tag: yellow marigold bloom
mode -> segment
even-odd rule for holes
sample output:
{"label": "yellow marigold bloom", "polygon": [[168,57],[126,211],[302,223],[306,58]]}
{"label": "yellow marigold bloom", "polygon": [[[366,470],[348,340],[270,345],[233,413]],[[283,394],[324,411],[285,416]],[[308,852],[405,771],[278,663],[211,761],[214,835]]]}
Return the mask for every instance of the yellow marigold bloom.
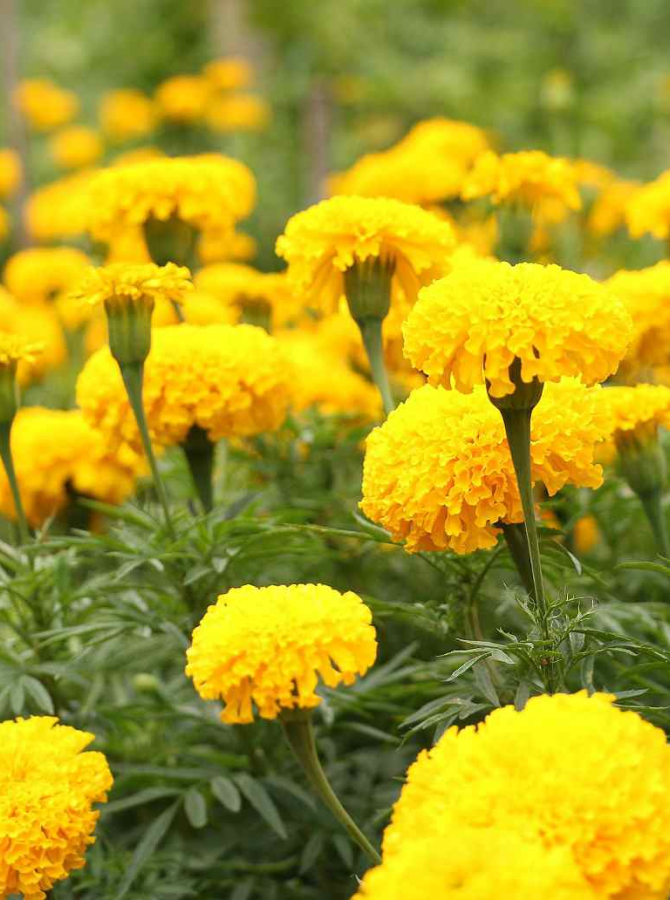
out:
{"label": "yellow marigold bloom", "polygon": [[90,265],[90,261],[86,255],[78,249],[66,247],[53,247],[51,248],[31,248],[17,252],[9,258],[3,273],[4,283],[11,294],[20,301],[28,303],[41,303],[56,299],[61,294],[69,290],[80,280]]}
{"label": "yellow marigold bloom", "polygon": [[22,170],[21,161],[17,153],[9,148],[0,149],[0,198],[6,198],[14,193],[17,189],[21,181],[22,175]]}
{"label": "yellow marigold bloom", "polygon": [[626,210],[629,202],[639,187],[639,183],[630,180],[616,179],[602,189],[596,198],[590,211],[587,221],[587,229],[596,236],[603,237],[608,236],[624,226],[626,221]]}
{"label": "yellow marigold bloom", "polygon": [[21,345],[34,348],[34,352],[18,363],[18,380],[22,384],[41,378],[45,373],[62,365],[67,357],[67,348],[59,318],[53,309],[48,306],[34,305],[26,307],[21,304],[5,290],[0,287],[0,330],[14,335]]}
{"label": "yellow marigold bloom", "polygon": [[313,406],[318,408],[324,415],[341,414],[361,417],[372,420],[381,418],[381,407],[379,393],[375,386],[347,364],[344,358],[325,352],[324,342],[317,333],[301,329],[293,329],[275,333],[293,374],[290,380],[291,388],[291,404],[294,410],[299,412]]}
{"label": "yellow marigold bloom", "polygon": [[[152,439],[159,446],[181,443],[194,425],[204,429],[212,441],[230,437],[248,436],[277,429],[284,420],[289,401],[289,388],[285,362],[277,342],[262,329],[249,325],[220,325],[200,326],[184,324],[154,329],[151,350],[144,367],[144,404]],[[92,425],[102,431],[112,446],[125,442],[139,449],[140,441],[135,420],[129,405],[119,368],[105,346],[89,358],[77,381],[77,402]]]}
{"label": "yellow marigold bloom", "polygon": [[626,206],[625,213],[626,221],[631,237],[641,237],[644,233],[649,233],[658,239],[665,240],[670,236],[670,169],[660,175],[656,180],[642,186],[633,191]]}
{"label": "yellow marigold bloom", "polygon": [[222,232],[217,229],[211,229],[202,232],[198,242],[198,255],[203,267],[219,262],[230,261],[246,262],[251,260],[256,256],[258,248],[254,238],[244,232],[234,232],[231,236],[230,232]]}
{"label": "yellow marigold bloom", "polygon": [[123,166],[162,158],[166,158],[166,154],[158,147],[151,145],[144,145],[121,153],[113,157],[110,163],[111,166]]}
{"label": "yellow marigold bloom", "polygon": [[625,303],[632,317],[633,323],[633,339],[626,358],[626,368],[640,368],[666,364],[670,359],[670,262],[662,261],[655,265],[639,270],[621,270],[608,279],[605,285]]}
{"label": "yellow marigold bloom", "polygon": [[450,819],[443,827],[439,821],[434,823],[434,830],[415,836],[393,854],[386,854],[381,865],[367,872],[353,900],[487,900],[495,898],[521,900],[596,900],[596,895],[582,874],[566,848],[547,848],[539,841],[503,828],[472,827],[455,829]]}
{"label": "yellow marigold bloom", "polygon": [[670,808],[666,802],[670,788],[670,752],[664,733],[631,711],[621,711],[612,705],[613,696],[583,692],[573,695],[558,694],[532,698],[521,712],[510,706],[494,710],[479,726],[450,727],[431,751],[423,751],[411,768],[383,840],[383,857],[390,860],[403,853],[403,846],[421,841],[425,835],[474,828],[485,832],[503,830],[534,844],[539,841],[548,851],[566,850],[592,889],[594,898],[665,900],[670,889]]}
{"label": "yellow marigold bloom", "polygon": [[607,387],[602,394],[602,401],[612,418],[612,431],[628,431],[651,428],[655,431],[657,426],[670,427],[670,387],[656,384],[639,384],[634,386],[617,386]]}
{"label": "yellow marigold bloom", "polygon": [[321,583],[257,588],[249,585],[230,590],[211,606],[194,632],[192,645],[187,652],[186,674],[192,678],[196,689],[203,699],[222,699],[226,705],[221,717],[226,723],[248,723],[254,720],[254,705],[261,718],[275,719],[282,709],[313,708],[321,702],[315,691],[320,678],[329,687],[353,683],[357,675],[363,675],[375,661],[377,646],[371,611],[354,592],[341,593]]}
{"label": "yellow marigold bloom", "polygon": [[564,215],[570,210],[581,209],[581,200],[577,184],[577,174],[570,160],[550,156],[541,151],[525,151],[498,156],[490,150],[479,156],[466,179],[462,192],[463,199],[468,200],[488,196],[494,204],[516,203],[534,210],[540,201],[550,198],[560,202]]}
{"label": "yellow marigold bloom", "polygon": [[89,183],[94,171],[84,170],[49,183],[33,192],[28,199],[25,210],[25,221],[30,234],[35,240],[46,242],[79,236],[86,231],[86,200]]}
{"label": "yellow marigold bloom", "polygon": [[54,134],[50,140],[50,150],[53,158],[58,165],[65,169],[79,169],[91,166],[103,155],[103,145],[99,132],[87,126],[71,126]]}
{"label": "yellow marigold bloom", "polygon": [[99,110],[99,117],[101,128],[110,141],[119,142],[134,140],[145,137],[153,131],[156,125],[156,113],[153,101],[141,91],[134,89],[118,89],[108,92],[102,99]]}
{"label": "yellow marigold bloom", "polygon": [[7,897],[18,893],[26,900],[45,900],[48,890],[72,871],[83,866],[86,847],[94,842],[93,832],[99,813],[91,808],[94,803],[105,802],[113,781],[105,756],[98,752],[82,752],[94,739],[93,735],[58,723],[55,717],[32,717],[0,723],[0,845],[2,856],[0,867],[0,896]]}
{"label": "yellow marigold bloom", "polygon": [[[488,399],[484,387],[477,387],[470,395],[426,385],[418,389],[367,437],[364,467],[361,508],[369,518],[385,527],[397,541],[405,541],[407,551],[450,549],[462,554],[494,546],[500,531],[499,523],[521,522],[523,518],[519,493],[502,417]],[[531,419],[531,475],[533,482],[543,482],[550,497],[568,483],[597,489],[602,482],[602,469],[594,463],[594,447],[610,434],[610,418],[599,402],[603,392],[600,387],[588,388],[576,379],[567,379],[547,385]]]}
{"label": "yellow marigold bloom", "polygon": [[236,312],[238,322],[245,313],[265,312],[270,313],[275,324],[281,324],[299,311],[300,307],[285,273],[264,273],[250,266],[232,262],[223,262],[204,267],[196,275],[194,281],[197,288],[218,298],[222,304],[229,307]]}
{"label": "yellow marigold bloom", "polygon": [[289,276],[299,296],[306,296],[325,311],[334,311],[344,292],[343,274],[356,263],[377,257],[395,265],[393,283],[400,287],[409,302],[413,302],[419,287],[448,270],[448,257],[455,247],[454,231],[448,223],[419,208],[395,200],[342,196],[323,201],[292,217],[287,224],[285,231],[277,240],[276,253],[289,263]]}
{"label": "yellow marigold bloom", "polygon": [[521,360],[521,378],[528,383],[536,377],[542,382],[558,380],[562,376],[580,376],[587,384],[602,381],[615,371],[627,348],[632,330],[631,318],[623,303],[610,291],[587,276],[562,269],[556,265],[520,264],[513,267],[507,263],[480,259],[458,266],[446,277],[423,289],[403,328],[406,355],[414,367],[426,373],[432,382],[454,387],[465,392],[487,379],[492,397],[502,397],[515,392],[508,368],[516,356]]}
{"label": "yellow marigold bloom", "polygon": [[98,268],[89,268],[86,278],[78,285],[74,295],[93,306],[100,304],[119,306],[138,303],[155,303],[157,299],[172,300],[180,302],[192,286],[189,269],[170,263],[162,267],[151,263],[136,265],[120,263]]}
{"label": "yellow marigold bloom", "polygon": [[79,110],[79,103],[75,94],[62,88],[50,81],[43,79],[22,80],[16,91],[14,101],[20,111],[25,117],[32,128],[38,131],[48,131],[66,124],[72,120]]}
{"label": "yellow marigold bloom", "polygon": [[212,91],[212,87],[209,81],[201,76],[193,75],[178,75],[165,80],[156,90],[154,99],[161,115],[166,119],[180,123],[190,123],[202,118]]}
{"label": "yellow marigold bloom", "polygon": [[206,113],[206,122],[212,130],[224,133],[243,131],[262,131],[268,126],[271,116],[271,111],[267,102],[261,97],[250,94],[226,94],[213,98],[208,105]]}
{"label": "yellow marigold bloom", "polygon": [[573,530],[573,538],[576,551],[580,554],[589,554],[601,540],[601,533],[596,518],[591,514],[580,517],[575,523]]}
{"label": "yellow marigold bloom", "polygon": [[253,73],[251,65],[246,59],[238,57],[225,57],[212,61],[204,67],[203,74],[215,89],[225,91],[242,89],[249,86],[253,79]]}
{"label": "yellow marigold bloom", "polygon": [[[65,508],[69,503],[71,491],[109,503],[120,504],[133,493],[137,476],[144,473],[144,464],[141,456],[126,446],[111,455],[102,436],[89,425],[79,410],[64,411],[37,407],[22,407],[17,414],[11,430],[11,446],[22,500],[29,523],[36,527]],[[8,518],[15,519],[15,510],[8,481],[3,468],[0,472],[0,512]]]}
{"label": "yellow marigold bloom", "polygon": [[242,163],[218,154],[208,154],[199,156],[156,159],[125,166],[109,168],[99,173],[91,183],[87,198],[89,228],[93,236],[102,240],[110,240],[126,229],[141,225],[151,218],[166,221],[174,216],[199,229],[215,228],[230,233],[236,221],[249,214],[255,202],[255,181],[249,169]]}
{"label": "yellow marigold bloom", "polygon": [[[32,362],[35,356],[39,351],[39,346],[31,345],[19,336],[4,329],[0,330],[0,367],[6,368],[24,361]],[[0,293],[0,300],[5,298]]]}

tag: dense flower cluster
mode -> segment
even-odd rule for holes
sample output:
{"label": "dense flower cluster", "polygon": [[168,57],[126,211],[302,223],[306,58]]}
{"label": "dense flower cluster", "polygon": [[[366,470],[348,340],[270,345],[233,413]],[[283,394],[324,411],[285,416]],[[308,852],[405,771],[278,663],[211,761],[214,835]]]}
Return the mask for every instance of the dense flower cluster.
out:
{"label": "dense flower cluster", "polygon": [[[670,888],[670,809],[666,803],[670,784],[670,753],[664,733],[634,713],[617,710],[608,695],[575,694],[533,697],[521,713],[510,706],[495,710],[481,725],[449,729],[430,752],[423,751],[408,772],[407,781],[384,836],[382,873],[386,865],[397,872],[406,858],[406,872],[423,836],[476,829],[485,848],[491,840],[494,849],[507,833],[544,848],[549,855],[557,851],[567,852],[566,878],[572,878],[575,866],[593,893],[576,892],[577,897],[664,900]],[[361,897],[393,897],[383,893],[384,877],[366,875]],[[450,856],[445,855],[446,885],[450,887]],[[561,896],[550,890],[544,897]],[[460,854],[455,854],[454,865],[458,867]]]}
{"label": "dense flower cluster", "polygon": [[90,264],[88,257],[78,249],[65,247],[31,248],[19,251],[9,258],[3,273],[4,283],[10,293],[18,300],[25,303],[37,303],[55,300],[63,293],[71,289],[83,276]]}
{"label": "dense flower cluster", "polygon": [[[199,326],[185,324],[154,329],[151,350],[145,366],[144,389],[144,404],[152,439],[159,445],[169,445],[182,442],[195,424],[207,432],[212,442],[227,437],[247,436],[277,429],[284,419],[289,401],[288,377],[283,356],[277,342],[262,329],[249,325],[221,325]],[[129,405],[119,369],[108,348],[103,347],[90,357],[80,375],[77,384],[77,401],[90,423],[104,434],[112,446],[126,442],[139,449],[140,443],[135,420]]]}
{"label": "dense flower cluster", "polygon": [[[67,507],[72,492],[113,504],[121,503],[133,493],[137,476],[145,471],[141,457],[127,446],[121,446],[115,453],[110,453],[102,436],[91,427],[78,410],[63,411],[38,407],[23,407],[17,414],[11,430],[11,446],[22,500],[28,521],[37,527]],[[13,520],[16,514],[10,489],[4,470],[0,469],[0,513]]]}
{"label": "dense flower cluster", "polygon": [[[501,523],[522,522],[521,503],[502,418],[489,401],[482,386],[467,394],[428,385],[416,390],[367,439],[363,479],[361,508],[371,519],[386,528],[397,541],[405,541],[407,551],[451,549],[461,554],[495,546]],[[531,428],[532,480],[542,482],[551,496],[567,483],[594,488],[602,484],[602,470],[594,462],[594,448],[610,434],[610,418],[600,405],[601,387],[588,388],[574,378],[547,385],[533,414]]]}
{"label": "dense flower cluster", "polygon": [[255,707],[262,718],[275,719],[282,709],[313,708],[321,702],[316,690],[320,678],[329,687],[353,683],[357,675],[363,675],[375,661],[377,647],[371,612],[358,596],[351,592],[341,593],[326,585],[302,584],[256,588],[250,585],[230,590],[211,606],[194,633],[192,646],[187,652],[188,664],[186,670],[202,699],[222,699],[225,703],[222,720],[229,723],[253,722]]}
{"label": "dense flower cluster", "polygon": [[389,199],[342,196],[320,202],[290,219],[283,235],[278,238],[276,250],[289,264],[288,275],[299,295],[305,297],[309,303],[328,311],[334,311],[343,293],[343,273],[356,263],[375,257],[395,264],[394,280],[409,300],[415,299],[418,288],[449,270],[448,257],[455,247],[454,232],[448,223],[417,207]]}
{"label": "dense flower cluster", "polygon": [[221,155],[209,154],[200,156],[151,159],[147,161],[109,168],[99,173],[90,184],[87,199],[89,229],[95,238],[109,240],[126,229],[142,224],[152,217],[162,221],[175,217],[199,229],[213,228],[220,232],[232,231],[235,221],[249,214],[255,202],[255,184],[252,174],[244,164]]}
{"label": "dense flower cluster", "polygon": [[625,303],[632,317],[633,323],[633,338],[626,360],[626,369],[637,369],[659,365],[667,365],[670,361],[670,261],[661,261],[655,265],[641,270],[621,270],[608,279],[605,285]]}
{"label": "dense flower cluster", "polygon": [[26,900],[44,900],[53,885],[74,870],[83,866],[86,847],[94,841],[93,832],[99,813],[91,809],[94,803],[106,801],[106,795],[112,785],[112,777],[105,758],[100,752],[82,752],[93,739],[93,735],[58,723],[52,716],[0,722],[0,896],[5,897],[19,893]]}
{"label": "dense flower cluster", "polygon": [[512,266],[506,263],[474,258],[469,264],[456,267],[448,276],[423,289],[404,326],[405,354],[414,366],[427,374],[433,383],[441,383],[467,392],[486,379],[492,396],[501,397],[514,392],[508,369],[516,356],[521,360],[521,377],[526,383],[536,378],[543,382],[557,380],[562,376],[580,376],[587,384],[602,381],[615,371],[628,346],[632,325],[629,313],[615,295],[586,275],[571,272],[554,265],[522,264]]}

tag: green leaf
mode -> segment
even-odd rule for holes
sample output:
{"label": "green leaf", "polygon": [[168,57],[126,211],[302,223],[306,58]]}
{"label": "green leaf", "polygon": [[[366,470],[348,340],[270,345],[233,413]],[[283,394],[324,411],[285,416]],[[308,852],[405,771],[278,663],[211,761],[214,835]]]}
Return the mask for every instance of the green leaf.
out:
{"label": "green leaf", "polygon": [[200,791],[195,787],[191,787],[184,796],[184,809],[187,817],[191,825],[196,829],[203,828],[208,822],[207,805],[204,797]]}
{"label": "green leaf", "polygon": [[146,830],[136,849],[114,900],[121,900],[125,897],[141,869],[151,857],[169,829],[171,825],[181,801],[177,801],[161,813]]}
{"label": "green leaf", "polygon": [[251,878],[237,884],[235,888],[230,895],[230,900],[248,900],[253,891],[255,882],[253,878]]}
{"label": "green leaf", "polygon": [[352,870],[354,863],[354,855],[351,843],[345,836],[344,834],[338,833],[332,836],[332,842],[347,869]]}
{"label": "green leaf", "polygon": [[244,796],[280,838],[287,840],[288,834],[275,804],[262,784],[244,772],[234,777],[236,782]]}
{"label": "green leaf", "polygon": [[241,797],[238,789],[234,783],[229,779],[223,776],[217,776],[211,780],[210,785],[213,794],[219,802],[231,812],[236,813],[241,809]]}
{"label": "green leaf", "polygon": [[180,792],[177,788],[161,787],[151,787],[131,795],[109,803],[104,806],[101,811],[102,816],[104,817],[114,813],[152,802],[154,800],[178,795]]}
{"label": "green leaf", "polygon": [[39,709],[49,714],[54,714],[54,706],[51,697],[40,681],[30,676],[25,676],[23,679],[25,689],[29,695],[33,700]]}
{"label": "green leaf", "polygon": [[25,700],[25,693],[24,689],[23,678],[19,678],[12,686],[10,690],[10,706],[15,716],[19,716],[23,711]]}
{"label": "green leaf", "polygon": [[299,872],[303,874],[311,869],[322,852],[324,843],[323,832],[314,832],[307,841],[301,855]]}

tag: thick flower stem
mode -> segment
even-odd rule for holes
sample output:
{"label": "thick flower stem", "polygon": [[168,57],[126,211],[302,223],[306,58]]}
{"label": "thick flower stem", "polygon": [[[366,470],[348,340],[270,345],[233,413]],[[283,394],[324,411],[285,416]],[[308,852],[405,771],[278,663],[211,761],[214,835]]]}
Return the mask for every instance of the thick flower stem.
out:
{"label": "thick flower stem", "polygon": [[192,426],[183,445],[184,451],[198,496],[205,512],[209,513],[213,507],[213,470],[215,445],[209,439],[205,431],[197,426]]}
{"label": "thick flower stem", "polygon": [[384,361],[382,333],[382,319],[376,318],[366,318],[357,321],[359,327],[374,381],[380,393],[383,404],[384,411],[387,416],[394,410],[395,404],[392,394]]}
{"label": "thick flower stem", "polygon": [[381,858],[378,852],[362,832],[344,808],[333,790],[325,774],[318,758],[311,719],[310,711],[287,711],[280,716],[284,732],[296,758],[300,764],[315,792],[345,829],[351,838],[370,858],[377,865],[381,863]]}
{"label": "thick flower stem", "polygon": [[149,463],[155,488],[164,512],[166,528],[171,537],[176,537],[170,514],[167,496],[164,485],[157,464],[150,437],[143,405],[143,380],[144,366],[142,362],[132,364],[120,365],[120,369],[131,407],[134,413],[144,450]]}
{"label": "thick flower stem", "polygon": [[20,539],[23,546],[29,542],[30,536],[26,516],[21,497],[13,461],[10,444],[11,422],[0,423],[0,457],[4,466],[14,503]]}
{"label": "thick flower stem", "polygon": [[534,599],[534,589],[533,578],[525,530],[521,524],[503,523],[501,525],[504,537],[512,559],[516,567],[522,583],[529,596]]}
{"label": "thick flower stem", "polygon": [[670,543],[665,515],[662,506],[662,492],[659,490],[655,490],[644,493],[638,495],[643,508],[649,522],[654,535],[659,555],[664,557],[670,559]]}

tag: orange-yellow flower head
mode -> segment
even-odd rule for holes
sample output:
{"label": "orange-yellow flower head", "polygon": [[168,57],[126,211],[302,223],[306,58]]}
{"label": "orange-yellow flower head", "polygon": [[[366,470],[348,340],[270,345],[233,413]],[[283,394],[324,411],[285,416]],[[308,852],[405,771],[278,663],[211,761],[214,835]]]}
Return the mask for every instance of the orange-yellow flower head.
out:
{"label": "orange-yellow flower head", "polygon": [[198,229],[213,229],[231,233],[236,221],[249,214],[255,202],[255,181],[249,169],[242,163],[218,154],[209,154],[191,157],[161,158],[107,169],[99,173],[91,183],[87,198],[88,226],[94,238],[109,241],[126,230],[143,224],[152,219],[164,222],[174,217]]}
{"label": "orange-yellow flower head", "polygon": [[86,276],[78,285],[73,293],[85,303],[92,305],[104,304],[107,309],[139,304],[146,304],[152,307],[158,298],[180,302],[192,287],[189,269],[170,263],[161,267],[152,263],[140,264],[115,263],[108,266],[97,268],[90,268]]}
{"label": "orange-yellow flower head", "polygon": [[216,90],[223,91],[238,90],[248,87],[253,79],[253,72],[250,64],[246,59],[238,57],[225,57],[211,61],[203,68],[203,75]]}
{"label": "orange-yellow flower head", "polygon": [[33,192],[28,199],[24,212],[27,229],[34,240],[47,242],[75,237],[84,233],[86,229],[87,199],[87,192],[89,184],[94,175],[92,171],[84,170],[47,184]]}
{"label": "orange-yellow flower head", "polygon": [[[516,478],[502,418],[480,385],[470,395],[427,385],[416,390],[366,439],[361,508],[368,517],[388,530],[396,541],[404,541],[407,551],[450,549],[462,554],[495,546],[501,523],[521,522],[523,518]],[[533,482],[542,482],[551,496],[568,483],[597,489],[602,482],[602,469],[593,462],[596,444],[609,436],[610,418],[599,402],[604,391],[599,387],[587,388],[575,378],[548,384],[531,420],[531,475]]]}
{"label": "orange-yellow flower head", "polygon": [[[385,865],[402,872],[401,859],[410,860],[413,850],[434,834],[453,835],[446,846],[475,830],[480,835],[477,845],[492,848],[492,862],[500,852],[499,834],[511,835],[535,848],[539,844],[549,854],[547,865],[560,872],[550,856],[558,852],[566,855],[565,877],[574,877],[575,868],[593,892],[585,894],[577,878],[574,897],[613,900],[665,900],[670,889],[670,753],[665,734],[631,711],[621,711],[612,705],[613,697],[599,693],[589,697],[584,691],[574,695],[557,694],[532,698],[521,712],[510,706],[494,710],[480,726],[450,727],[430,752],[423,751],[408,771],[407,780],[384,835],[382,871]],[[385,881],[373,871],[364,878],[362,898],[395,898],[398,894],[382,892]],[[479,894],[454,892],[453,897],[517,897],[499,892],[500,882],[493,882],[491,890]],[[434,866],[449,870],[450,859],[458,868],[461,854],[444,853]],[[534,897],[569,897],[573,894],[550,890]],[[465,873],[467,885],[477,874]],[[490,857],[480,854],[484,868]],[[428,896],[453,896],[448,891]],[[520,896],[532,898],[526,889]],[[365,893],[368,884],[376,890]]]}
{"label": "orange-yellow flower head", "polygon": [[90,265],[90,261],[86,255],[78,249],[66,247],[51,247],[49,248],[31,248],[19,251],[10,257],[3,272],[4,283],[11,294],[18,300],[24,303],[42,303],[56,299],[79,282]]}
{"label": "orange-yellow flower head", "polygon": [[[201,326],[182,324],[153,330],[151,351],[144,366],[144,406],[152,439],[158,446],[181,443],[194,425],[205,430],[212,441],[230,437],[243,437],[277,429],[284,420],[289,402],[289,385],[285,362],[277,342],[262,329],[249,325],[217,325]],[[129,405],[119,369],[108,348],[104,347],[90,357],[79,377],[77,385],[77,401],[90,423],[101,431],[112,446],[126,442],[139,449],[140,442],[135,420]]]}
{"label": "orange-yellow flower head", "polygon": [[[37,407],[24,407],[18,411],[11,430],[11,448],[22,500],[28,522],[36,528],[69,505],[72,492],[108,503],[119,504],[133,493],[137,476],[144,472],[142,457],[127,446],[110,453],[101,435],[88,424],[79,410],[64,411]],[[6,518],[15,519],[16,513],[9,484],[3,468],[0,472],[0,511]]]}
{"label": "orange-yellow flower head", "polygon": [[50,140],[50,150],[53,158],[57,165],[64,169],[79,169],[90,166],[97,162],[103,153],[103,145],[101,137],[96,130],[86,126],[71,126],[54,134]]}
{"label": "orange-yellow flower head", "polygon": [[633,338],[625,360],[625,368],[633,373],[659,365],[667,365],[670,361],[670,262],[662,261],[653,266],[638,270],[621,270],[608,279],[606,286],[624,302],[632,316],[633,324]]}
{"label": "orange-yellow flower head", "polygon": [[99,117],[102,130],[108,139],[116,143],[144,138],[152,132],[156,125],[156,111],[153,101],[139,90],[133,89],[119,89],[108,92],[103,98],[99,110]]}
{"label": "orange-yellow flower head", "polygon": [[212,130],[223,133],[243,131],[262,131],[268,126],[271,116],[271,111],[269,105],[262,97],[251,94],[226,94],[213,98],[209,103],[206,114],[206,122]]}
{"label": "orange-yellow flower head", "polygon": [[616,179],[602,189],[597,196],[589,213],[587,221],[587,228],[590,232],[598,237],[606,237],[626,225],[626,211],[629,202],[639,187],[638,183],[630,180]]}
{"label": "orange-yellow flower head", "polygon": [[578,188],[577,171],[568,159],[552,157],[541,151],[527,151],[498,155],[489,150],[479,156],[465,181],[462,192],[463,199],[470,200],[487,196],[495,204],[517,204],[535,210],[539,204],[550,200],[557,201],[566,215],[569,210],[581,209],[581,199]]}
{"label": "orange-yellow flower head", "polygon": [[640,384],[633,386],[617,386],[607,387],[602,393],[602,401],[611,415],[613,431],[631,431],[649,426],[655,430],[658,425],[670,429],[670,386],[651,384]]}
{"label": "orange-yellow flower head", "polygon": [[223,262],[206,266],[195,275],[194,283],[198,289],[218,298],[222,305],[229,307],[238,322],[246,314],[253,318],[255,313],[269,313],[274,323],[281,324],[302,309],[285,273],[265,273],[247,265],[231,262]]}
{"label": "orange-yellow flower head", "polygon": [[63,364],[67,357],[67,349],[61,324],[54,309],[45,305],[25,305],[20,303],[0,286],[0,330],[12,336],[19,346],[28,349],[27,355],[18,359],[18,379],[21,385],[40,378],[47,372],[57,368]]}
{"label": "orange-yellow flower head", "polygon": [[307,298],[308,304],[333,312],[344,293],[344,273],[357,264],[376,259],[394,267],[394,280],[411,303],[416,296],[418,288],[448,270],[448,258],[456,245],[451,225],[421,209],[392,199],[380,199],[349,196],[341,196],[325,200],[292,217],[287,224],[284,234],[278,238],[276,252],[289,263],[288,275],[298,294]]}
{"label": "orange-yellow flower head", "polygon": [[521,359],[521,380],[555,381],[564,376],[578,376],[588,384],[602,381],[615,371],[629,344],[632,328],[630,315],[621,301],[610,291],[587,276],[562,269],[555,265],[546,266],[524,263],[514,266],[501,262],[476,259],[457,267],[446,277],[423,289],[403,328],[405,354],[413,366],[428,375],[432,383],[441,383],[466,392],[487,379],[491,396],[501,398],[515,391],[508,369],[515,358]]}
{"label": "orange-yellow flower head", "polygon": [[18,109],[25,117],[32,128],[37,131],[48,131],[66,124],[73,119],[79,108],[79,102],[74,94],[45,79],[33,79],[21,81],[15,93],[14,101]]}
{"label": "orange-yellow flower head", "polygon": [[21,182],[22,174],[22,168],[21,161],[17,153],[9,148],[0,149],[0,200],[13,195]]}
{"label": "orange-yellow flower head", "polygon": [[322,584],[294,584],[258,588],[248,585],[230,590],[211,606],[194,632],[192,645],[187,652],[186,674],[192,678],[197,691],[203,699],[222,699],[226,705],[221,718],[226,723],[248,723],[254,720],[254,708],[262,718],[275,719],[284,709],[313,708],[321,702],[316,690],[320,678],[327,687],[353,683],[357,675],[363,675],[375,661],[377,646],[371,611],[355,593],[343,593]]}
{"label": "orange-yellow flower head", "polygon": [[178,75],[165,80],[157,89],[154,96],[155,102],[161,116],[170,121],[183,124],[192,123],[202,118],[212,91],[211,83],[205,78],[195,75]]}
{"label": "orange-yellow flower head", "polygon": [[60,724],[54,717],[34,717],[0,723],[0,893],[3,898],[19,894],[26,900],[44,900],[53,885],[68,876],[71,871],[83,866],[86,847],[94,842],[93,832],[99,813],[92,808],[94,803],[105,802],[113,781],[105,756],[98,752],[82,752],[95,736]]}
{"label": "orange-yellow flower head", "polygon": [[667,240],[670,235],[670,169],[660,175],[656,180],[642,186],[632,192],[626,207],[626,222],[631,236],[640,237],[647,233],[661,240]]}

